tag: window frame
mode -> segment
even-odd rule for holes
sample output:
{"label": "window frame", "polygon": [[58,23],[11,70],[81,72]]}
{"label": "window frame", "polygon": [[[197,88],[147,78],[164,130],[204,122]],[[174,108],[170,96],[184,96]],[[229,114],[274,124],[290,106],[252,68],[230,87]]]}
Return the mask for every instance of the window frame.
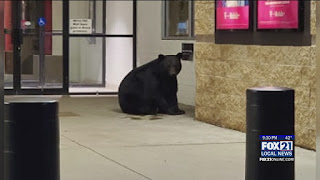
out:
{"label": "window frame", "polygon": [[188,36],[171,36],[167,34],[168,30],[167,28],[169,27],[168,22],[168,12],[169,6],[168,2],[171,0],[162,0],[162,26],[161,31],[162,29],[161,38],[163,40],[195,40],[195,36],[194,21],[194,0],[189,0],[188,9],[190,13],[189,14],[190,26],[188,27],[188,31],[190,32]]}

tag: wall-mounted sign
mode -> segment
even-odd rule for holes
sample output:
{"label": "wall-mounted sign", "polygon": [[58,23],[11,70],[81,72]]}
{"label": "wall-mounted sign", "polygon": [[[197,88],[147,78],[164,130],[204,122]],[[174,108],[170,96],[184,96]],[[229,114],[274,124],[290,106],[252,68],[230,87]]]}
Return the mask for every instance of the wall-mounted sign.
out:
{"label": "wall-mounted sign", "polygon": [[257,8],[258,15],[257,19],[258,25],[257,24],[258,29],[298,29],[299,25],[298,23],[299,11],[298,9],[299,5],[299,1],[297,0],[278,0],[274,1],[268,0],[259,0],[258,3],[258,10]]}
{"label": "wall-mounted sign", "polygon": [[182,43],[182,60],[193,61],[194,48],[194,44],[192,43]]}
{"label": "wall-mounted sign", "polygon": [[40,17],[38,20],[38,25],[41,27],[46,25],[46,19],[44,17]]}
{"label": "wall-mounted sign", "polygon": [[249,0],[216,0],[216,29],[220,30],[241,29],[249,29]]}
{"label": "wall-mounted sign", "polygon": [[70,26],[69,30],[70,34],[92,34],[92,20],[90,19],[70,19]]}

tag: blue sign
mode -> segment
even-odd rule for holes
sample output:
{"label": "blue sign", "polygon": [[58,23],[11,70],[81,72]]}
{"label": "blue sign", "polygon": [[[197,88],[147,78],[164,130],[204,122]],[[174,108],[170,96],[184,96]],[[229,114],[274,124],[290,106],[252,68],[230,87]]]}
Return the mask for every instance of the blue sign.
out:
{"label": "blue sign", "polygon": [[44,17],[40,17],[38,20],[39,27],[40,25],[41,27],[46,25],[46,19]]}

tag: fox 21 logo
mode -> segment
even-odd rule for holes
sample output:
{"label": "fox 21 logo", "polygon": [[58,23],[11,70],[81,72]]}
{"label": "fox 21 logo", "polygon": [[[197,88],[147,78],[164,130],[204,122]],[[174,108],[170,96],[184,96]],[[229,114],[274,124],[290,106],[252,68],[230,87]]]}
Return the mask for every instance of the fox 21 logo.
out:
{"label": "fox 21 logo", "polygon": [[293,142],[291,141],[262,141],[261,144],[261,150],[264,151],[292,151],[293,149]]}

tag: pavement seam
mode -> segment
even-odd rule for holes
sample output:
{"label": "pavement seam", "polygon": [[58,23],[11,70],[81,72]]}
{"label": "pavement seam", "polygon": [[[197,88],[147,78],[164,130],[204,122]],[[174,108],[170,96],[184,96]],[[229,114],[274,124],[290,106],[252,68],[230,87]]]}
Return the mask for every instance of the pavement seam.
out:
{"label": "pavement seam", "polygon": [[108,157],[103,154],[98,152],[95,150],[80,143],[74,140],[63,135],[60,136],[62,137],[69,140],[74,143],[94,153],[104,158],[128,170],[145,178],[145,179],[152,180],[152,179],[132,169],[112,159]]}
{"label": "pavement seam", "polygon": [[233,144],[243,144],[246,142],[224,142],[220,143],[195,143],[179,144],[145,144],[139,145],[125,146],[122,147],[149,147],[166,146],[191,146],[195,145],[193,146],[204,145],[216,145]]}

